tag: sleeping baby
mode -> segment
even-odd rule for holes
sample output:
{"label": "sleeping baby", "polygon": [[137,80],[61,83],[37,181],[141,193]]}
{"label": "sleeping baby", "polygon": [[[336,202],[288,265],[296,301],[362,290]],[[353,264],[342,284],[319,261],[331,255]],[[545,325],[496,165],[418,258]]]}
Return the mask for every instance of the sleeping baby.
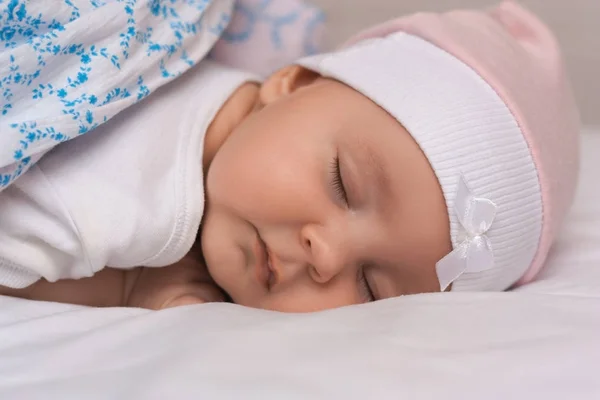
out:
{"label": "sleeping baby", "polygon": [[205,61],[90,133],[56,147],[0,196],[0,294],[94,306],[126,306],[159,309],[202,302],[229,301],[245,306],[289,312],[308,312],[411,294],[451,291],[502,291],[531,281],[539,272],[571,202],[578,170],[578,115],[556,41],[545,25],[528,11],[509,1],[489,11],[455,11],[443,14],[423,13],[397,19],[363,32],[334,52],[304,58],[260,82],[251,74]]}

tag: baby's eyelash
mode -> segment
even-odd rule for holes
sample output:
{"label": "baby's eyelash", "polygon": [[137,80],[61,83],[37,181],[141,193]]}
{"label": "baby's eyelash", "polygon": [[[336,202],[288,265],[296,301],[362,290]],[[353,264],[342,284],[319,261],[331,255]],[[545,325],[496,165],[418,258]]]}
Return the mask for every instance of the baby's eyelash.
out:
{"label": "baby's eyelash", "polygon": [[342,201],[349,207],[349,202],[346,190],[343,181],[340,167],[340,163],[339,156],[336,155],[331,163],[331,167],[332,185],[335,190],[338,197]]}

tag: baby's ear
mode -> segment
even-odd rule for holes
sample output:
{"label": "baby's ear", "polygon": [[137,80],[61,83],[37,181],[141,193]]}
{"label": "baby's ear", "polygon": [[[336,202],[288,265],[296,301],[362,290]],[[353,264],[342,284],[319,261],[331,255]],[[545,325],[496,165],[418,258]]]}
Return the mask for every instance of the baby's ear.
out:
{"label": "baby's ear", "polygon": [[281,69],[272,75],[262,84],[260,92],[260,100],[264,105],[269,104],[283,97],[292,93],[301,88],[311,84],[321,76],[317,73],[297,65],[291,65]]}

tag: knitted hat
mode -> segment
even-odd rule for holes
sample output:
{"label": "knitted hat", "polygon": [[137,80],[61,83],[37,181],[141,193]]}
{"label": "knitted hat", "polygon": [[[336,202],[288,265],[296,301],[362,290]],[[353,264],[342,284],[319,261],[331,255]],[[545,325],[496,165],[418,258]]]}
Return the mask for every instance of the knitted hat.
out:
{"label": "knitted hat", "polygon": [[556,40],[546,26],[531,13],[512,1],[505,1],[492,11],[455,11],[443,14],[422,13],[394,20],[361,33],[336,52],[301,59],[298,64],[344,83],[366,96],[398,120],[411,134],[428,159],[442,188],[449,212],[453,251],[437,263],[436,269],[442,291],[452,284],[453,291],[504,290],[514,285],[529,282],[540,270],[573,197],[578,173],[579,149],[579,118]]}

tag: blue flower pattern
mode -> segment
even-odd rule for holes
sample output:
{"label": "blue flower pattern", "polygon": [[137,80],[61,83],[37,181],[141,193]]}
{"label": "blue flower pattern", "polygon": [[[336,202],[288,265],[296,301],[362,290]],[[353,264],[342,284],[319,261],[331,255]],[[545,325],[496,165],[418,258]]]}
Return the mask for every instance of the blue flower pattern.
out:
{"label": "blue flower pattern", "polygon": [[[292,10],[281,13],[272,12],[282,0],[164,0],[0,0],[0,191],[12,183],[54,146],[88,132],[113,117],[119,112],[141,100],[203,59],[218,40],[237,46],[251,38],[258,24],[268,24],[272,51],[280,51],[286,46],[284,28],[289,27],[302,31],[304,44],[298,57],[318,52],[318,43],[313,42],[313,31],[324,23],[324,17],[321,11],[303,2],[289,2]],[[314,9],[312,18],[298,26],[297,16],[308,7]],[[246,19],[241,30],[239,25],[227,29],[234,12]],[[251,56],[246,53],[239,57]]]}
{"label": "blue flower pattern", "polygon": [[[233,29],[229,29],[224,32],[221,40],[232,43],[242,43],[248,41],[254,33],[257,26],[261,24],[265,24],[269,26],[271,47],[275,51],[283,49],[286,45],[283,38],[285,37],[284,30],[296,24],[302,12],[309,10],[312,17],[303,25],[299,33],[303,36],[303,52],[300,56],[312,55],[318,52],[319,46],[312,41],[314,31],[325,23],[325,16],[323,12],[312,5],[304,2],[297,2],[294,6],[287,9],[280,5],[281,0],[241,0],[236,3],[234,15],[243,18],[245,22],[241,28]],[[285,12],[278,12],[283,8]]]}
{"label": "blue flower pattern", "polygon": [[158,88],[181,74],[205,57],[227,26],[234,8],[234,0],[0,0],[0,190],[11,184],[45,153],[58,144],[86,133],[108,120],[124,109],[141,100]]}

